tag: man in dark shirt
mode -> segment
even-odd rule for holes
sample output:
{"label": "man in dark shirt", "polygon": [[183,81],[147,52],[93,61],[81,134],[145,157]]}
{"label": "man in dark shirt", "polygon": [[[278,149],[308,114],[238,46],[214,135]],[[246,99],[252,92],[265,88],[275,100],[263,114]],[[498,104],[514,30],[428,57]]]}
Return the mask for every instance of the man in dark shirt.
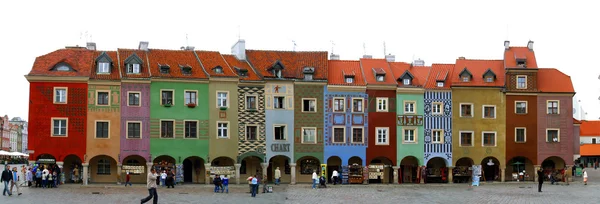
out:
{"label": "man in dark shirt", "polygon": [[0,180],[0,181],[4,183],[3,197],[4,195],[5,197],[7,192],[10,197],[12,195],[11,191],[9,189],[9,182],[13,180],[13,176],[9,169],[10,167],[7,165],[1,175]]}
{"label": "man in dark shirt", "polygon": [[538,180],[538,192],[542,192],[542,186],[544,178],[544,174],[541,168],[539,168],[537,172]]}

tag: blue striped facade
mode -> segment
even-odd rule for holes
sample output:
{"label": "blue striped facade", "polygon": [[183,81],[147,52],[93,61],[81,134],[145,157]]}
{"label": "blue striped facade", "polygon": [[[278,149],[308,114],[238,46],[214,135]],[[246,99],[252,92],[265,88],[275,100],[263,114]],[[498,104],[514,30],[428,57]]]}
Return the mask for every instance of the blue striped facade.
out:
{"label": "blue striped facade", "polygon": [[[424,94],[424,134],[425,139],[424,150],[424,165],[431,159],[436,157],[443,158],[446,162],[446,166],[453,166],[452,163],[452,95],[451,91],[426,91]],[[432,143],[432,129],[443,129],[444,135],[443,143]],[[436,102],[443,102],[443,115],[432,115],[432,103]]]}

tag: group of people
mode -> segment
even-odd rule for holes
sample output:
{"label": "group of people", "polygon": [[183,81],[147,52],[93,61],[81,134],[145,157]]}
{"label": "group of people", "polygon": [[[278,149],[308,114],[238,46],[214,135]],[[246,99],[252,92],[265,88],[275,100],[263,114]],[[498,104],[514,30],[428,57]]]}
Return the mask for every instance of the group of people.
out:
{"label": "group of people", "polygon": [[229,185],[229,178],[227,178],[227,175],[215,175],[215,178],[213,179],[213,183],[215,187],[214,190],[215,193],[224,193],[224,192],[227,193],[229,192],[228,183]]}
{"label": "group of people", "polygon": [[[327,180],[324,174],[323,174],[320,176],[317,175],[316,171],[313,171],[312,177],[313,183],[312,188],[315,189],[317,188],[317,184],[319,184],[319,188],[327,188]],[[341,183],[339,180],[339,174],[337,170],[333,170],[331,178],[333,185],[336,185],[338,182]]]}
{"label": "group of people", "polygon": [[[546,177],[550,179],[551,183],[552,184],[553,184],[557,181],[555,177],[552,173],[546,174],[544,172],[540,167],[537,171],[538,183],[538,192],[542,192],[542,186],[544,181]],[[584,185],[587,185],[588,177],[587,171],[584,169],[582,172],[582,174]],[[564,170],[562,172],[563,178],[567,183],[568,185],[569,183],[569,176],[571,176],[569,173]]]}
{"label": "group of people", "polygon": [[160,175],[160,182],[162,187],[167,186],[167,188],[174,188],[175,186],[175,172],[171,169],[163,169],[161,174]]}
{"label": "group of people", "polygon": [[1,176],[1,180],[4,184],[4,189],[3,194],[5,197],[7,193],[10,197],[13,193],[13,190],[16,190],[17,194],[21,196],[20,187],[24,186],[28,187],[55,188],[61,184],[60,179],[61,169],[58,165],[54,164],[49,166],[41,166],[26,167],[25,165],[21,166],[21,170],[19,172],[15,166],[11,169],[8,164],[3,171]]}

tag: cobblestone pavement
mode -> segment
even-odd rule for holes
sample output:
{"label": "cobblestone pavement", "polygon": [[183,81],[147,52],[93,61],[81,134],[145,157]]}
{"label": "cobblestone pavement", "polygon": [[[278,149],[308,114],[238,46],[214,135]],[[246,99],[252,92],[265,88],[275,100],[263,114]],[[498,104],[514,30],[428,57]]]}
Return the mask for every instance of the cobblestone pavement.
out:
{"label": "cobblestone pavement", "polygon": [[[256,198],[252,198],[246,193],[248,189],[247,185],[231,185],[229,194],[213,194],[211,186],[199,185],[183,185],[173,189],[159,188],[159,203],[292,203],[360,203],[377,201],[382,202],[416,202],[439,203],[462,203],[466,202],[487,203],[597,203],[600,198],[600,171],[589,170],[590,180],[588,186],[583,185],[580,178],[570,185],[550,185],[547,181],[544,185],[542,194],[537,192],[537,183],[498,183],[488,184],[484,183],[478,187],[471,187],[465,184],[368,185],[336,186],[329,185],[328,189],[311,189],[309,184],[300,184],[292,186],[283,185],[274,187],[275,193],[258,194]],[[24,188],[22,196],[0,197],[0,203],[88,203],[92,204],[119,203],[139,203],[141,198],[148,196],[144,185],[140,184],[127,188],[115,185],[95,185],[84,187],[77,185],[65,185],[57,189],[33,189]]]}

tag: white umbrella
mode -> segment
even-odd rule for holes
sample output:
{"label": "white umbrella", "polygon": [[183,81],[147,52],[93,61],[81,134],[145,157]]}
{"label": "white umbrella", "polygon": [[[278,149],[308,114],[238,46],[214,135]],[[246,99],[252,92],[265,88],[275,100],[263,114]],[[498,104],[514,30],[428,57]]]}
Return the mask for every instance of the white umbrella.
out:
{"label": "white umbrella", "polygon": [[11,152],[9,153],[13,156],[21,156],[28,157],[29,155],[21,153],[22,152]]}
{"label": "white umbrella", "polygon": [[11,153],[3,150],[0,150],[0,156],[12,156],[12,154],[9,154]]}

